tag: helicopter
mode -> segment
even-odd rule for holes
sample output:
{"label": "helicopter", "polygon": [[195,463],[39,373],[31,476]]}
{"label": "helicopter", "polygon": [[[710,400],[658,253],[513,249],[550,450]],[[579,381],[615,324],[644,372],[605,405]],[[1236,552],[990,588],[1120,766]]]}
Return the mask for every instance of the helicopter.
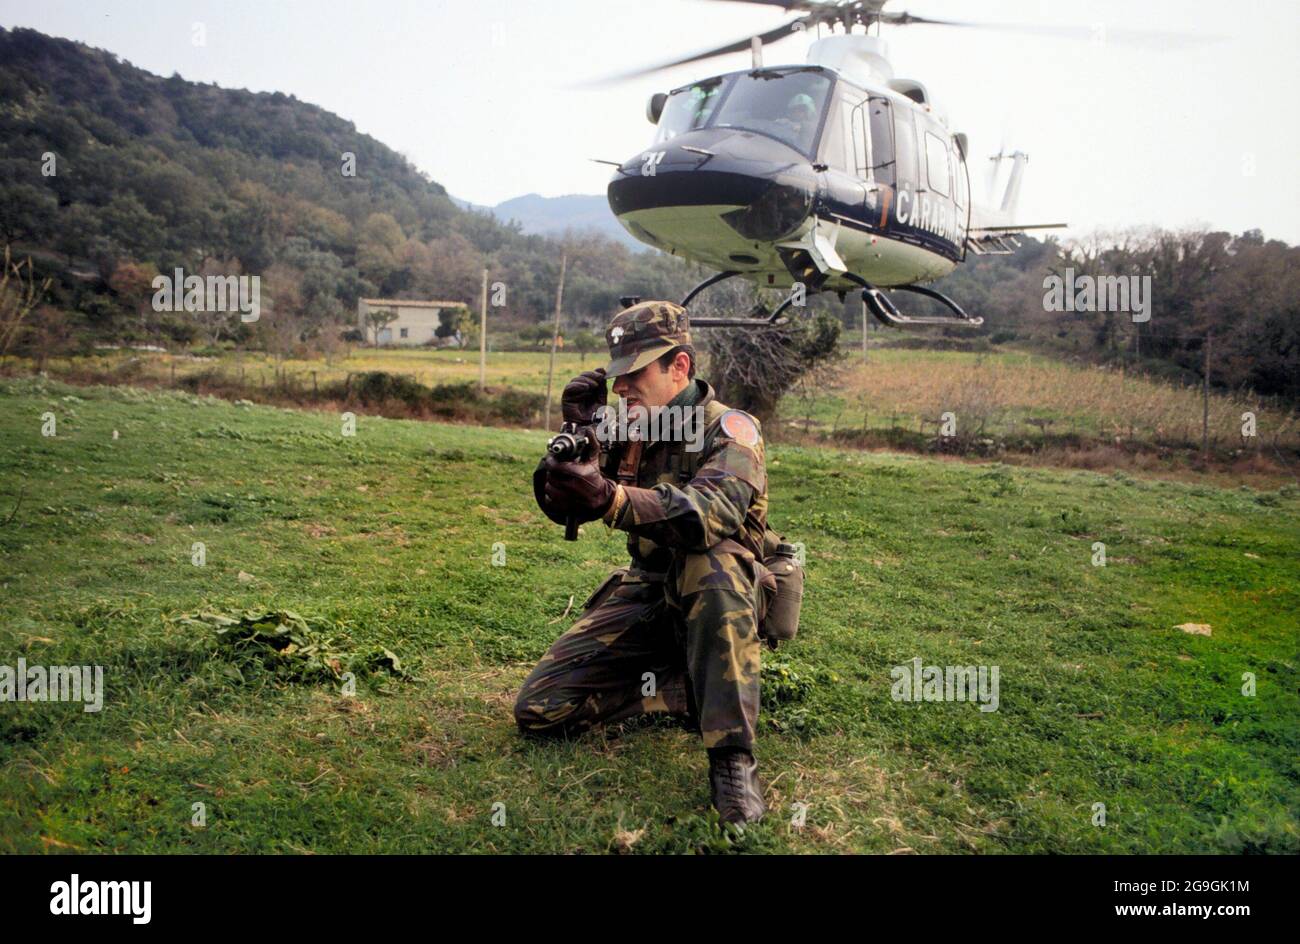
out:
{"label": "helicopter", "polygon": [[[784,313],[812,293],[861,291],[865,310],[888,326],[938,325],[979,326],[984,322],[938,290],[922,285],[950,273],[970,255],[1011,254],[1020,245],[1015,237],[1029,230],[1064,228],[1067,224],[1017,222],[1018,197],[1028,156],[1023,151],[993,155],[995,173],[1004,160],[1012,163],[999,205],[977,205],[971,194],[967,134],[955,133],[921,81],[895,76],[880,25],[977,25],[883,11],[888,0],[739,0],[806,14],[758,36],[620,76],[625,79],[750,48],[752,68],[704,78],[650,98],[645,113],[657,130],[649,147],[618,167],[606,190],[610,209],[629,234],[651,246],[718,271],[688,292],[683,308],[709,286],[739,276],[766,288],[790,289],[790,295],[767,317],[691,318],[698,327],[760,327],[785,323]],[[763,44],[824,27],[831,32],[810,43],[804,64],[764,66]],[[918,293],[942,303],[949,315],[905,315],[884,290]]]}

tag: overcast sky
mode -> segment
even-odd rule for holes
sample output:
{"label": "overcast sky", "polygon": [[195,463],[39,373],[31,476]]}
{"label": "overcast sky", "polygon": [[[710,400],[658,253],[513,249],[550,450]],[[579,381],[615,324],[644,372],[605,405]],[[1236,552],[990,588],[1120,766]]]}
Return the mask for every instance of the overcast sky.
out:
{"label": "overcast sky", "polygon": [[[229,2],[62,0],[0,0],[0,25],[27,26],[103,48],[150,72],[256,91],[283,91],[339,114],[409,158],[456,196],[489,205],[520,194],[603,193],[610,169],[588,159],[624,160],[650,143],[643,106],[650,93],[748,64],[747,52],[636,81],[575,90],[573,84],[765,31],[787,18],[775,7],[705,0],[451,0],[447,2]],[[1236,232],[1255,227],[1292,243],[1300,242],[1300,186],[1297,182],[1300,6],[1292,0],[1078,0],[1072,4],[1021,0],[914,0],[888,9],[955,19],[1081,26],[1092,38],[1080,41],[926,26],[885,29],[897,75],[923,80],[956,129],[971,136],[973,190],[982,195],[985,160],[1004,141],[1031,154],[1021,200],[1022,221],[1071,222],[1070,234],[1151,223],[1169,227],[1203,224]],[[797,35],[766,50],[766,64],[802,61],[809,41]],[[1180,31],[1196,41],[1124,42],[1123,29]],[[194,45],[195,23],[203,24],[207,44]]]}

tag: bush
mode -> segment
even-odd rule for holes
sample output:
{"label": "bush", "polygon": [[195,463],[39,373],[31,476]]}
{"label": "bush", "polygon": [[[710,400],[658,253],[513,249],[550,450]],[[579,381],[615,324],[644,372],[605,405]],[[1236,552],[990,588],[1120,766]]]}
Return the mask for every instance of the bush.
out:
{"label": "bush", "polygon": [[486,394],[480,393],[476,383],[470,381],[426,387],[404,375],[374,371],[356,374],[349,383],[334,383],[322,391],[326,396],[342,400],[352,400],[386,415],[436,417],[485,424],[500,422],[527,424],[544,406],[544,395],[509,388],[502,390],[490,389]]}
{"label": "bush", "polygon": [[173,318],[164,321],[161,327],[166,338],[176,343],[184,345],[192,343],[198,336],[197,326],[191,321]]}
{"label": "bush", "polygon": [[414,407],[427,400],[430,392],[427,388],[408,377],[381,371],[359,373],[352,381],[351,388],[352,395],[363,404],[380,404],[389,400],[397,400]]}

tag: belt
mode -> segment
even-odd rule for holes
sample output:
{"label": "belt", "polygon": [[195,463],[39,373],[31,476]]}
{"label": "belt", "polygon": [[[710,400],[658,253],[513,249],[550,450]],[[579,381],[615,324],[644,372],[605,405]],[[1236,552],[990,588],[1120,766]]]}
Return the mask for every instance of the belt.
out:
{"label": "belt", "polygon": [[[670,572],[655,573],[633,566],[629,566],[624,577],[624,582],[663,583],[668,577]],[[715,548],[716,552],[735,554],[761,561],[761,557],[755,554],[752,549],[734,538],[726,538],[716,544]]]}

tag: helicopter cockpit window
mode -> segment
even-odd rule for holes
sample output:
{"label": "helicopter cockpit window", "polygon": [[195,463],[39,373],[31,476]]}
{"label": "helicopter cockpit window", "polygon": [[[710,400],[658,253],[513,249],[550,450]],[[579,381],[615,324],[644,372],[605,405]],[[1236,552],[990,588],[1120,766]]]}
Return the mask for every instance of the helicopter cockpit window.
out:
{"label": "helicopter cockpit window", "polygon": [[831,84],[827,76],[818,72],[798,72],[792,73],[758,72],[737,76],[730,92],[720,106],[712,123],[712,127],[741,129],[763,134],[788,144],[807,156],[812,156],[817,135]]}
{"label": "helicopter cockpit window", "polygon": [[712,115],[724,86],[722,79],[715,79],[677,90],[670,94],[661,115],[654,143],[658,144],[669,140],[682,133],[704,127]]}
{"label": "helicopter cockpit window", "polygon": [[821,160],[835,170],[854,175],[856,171],[856,156],[853,129],[853,113],[866,94],[849,88],[845,83],[841,82],[834,93],[820,143]]}
{"label": "helicopter cockpit window", "polygon": [[853,110],[851,117],[851,137],[854,153],[854,160],[851,166],[857,177],[864,179],[868,178],[871,162],[868,149],[869,141],[864,107],[860,105]]}

